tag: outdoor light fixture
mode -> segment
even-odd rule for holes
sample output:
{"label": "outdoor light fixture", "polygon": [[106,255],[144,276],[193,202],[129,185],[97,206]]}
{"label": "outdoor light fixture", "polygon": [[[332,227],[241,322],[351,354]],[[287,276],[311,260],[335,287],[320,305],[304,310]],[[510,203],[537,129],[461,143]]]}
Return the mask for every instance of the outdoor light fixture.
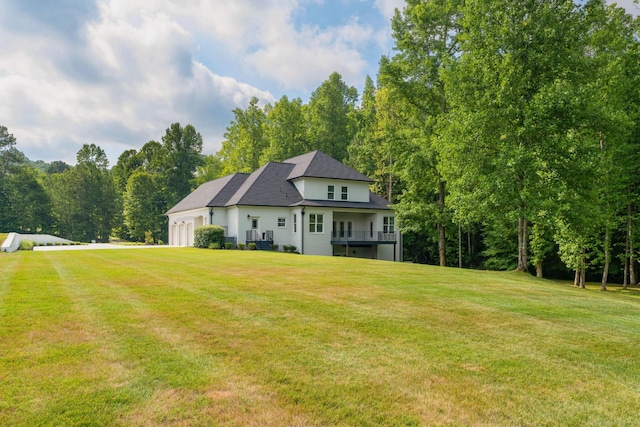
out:
{"label": "outdoor light fixture", "polygon": [[250,217],[250,214],[247,214],[247,219],[250,219],[251,215]]}

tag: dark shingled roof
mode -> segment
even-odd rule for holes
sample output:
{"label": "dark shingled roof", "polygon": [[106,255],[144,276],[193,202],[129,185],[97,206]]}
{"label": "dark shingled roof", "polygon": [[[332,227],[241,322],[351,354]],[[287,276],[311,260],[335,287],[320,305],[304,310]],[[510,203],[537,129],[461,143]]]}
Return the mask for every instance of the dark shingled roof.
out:
{"label": "dark shingled roof", "polygon": [[249,176],[231,199],[227,202],[226,206],[242,205],[263,206],[289,206],[297,203],[303,200],[301,195],[296,188],[287,178],[295,166],[287,163],[282,163],[270,162],[254,172]]}
{"label": "dark shingled roof", "polygon": [[237,173],[232,175],[231,176],[231,180],[221,189],[219,191],[206,206],[209,207],[222,207],[226,206],[228,202],[238,191],[238,190],[250,176],[250,174],[242,173]]}
{"label": "dark shingled roof", "polygon": [[224,206],[228,200],[238,189],[250,174],[236,173],[211,181],[202,184],[167,212],[167,214],[201,208],[207,206]]}
{"label": "dark shingled roof", "polygon": [[333,208],[371,209],[386,210],[390,210],[388,201],[372,192],[369,192],[369,202],[353,202],[334,200],[303,200],[299,203],[295,204],[295,206],[326,207]]}
{"label": "dark shingled roof", "polygon": [[373,182],[369,178],[348,167],[318,150],[281,162],[270,162],[250,174],[238,173],[204,183],[167,212],[167,214],[206,207],[224,207],[241,205],[250,206],[272,206],[276,207],[301,206],[366,209],[388,209],[389,202],[371,192],[369,202],[353,202],[333,200],[304,200],[292,181],[297,178],[308,177],[347,180],[365,182]]}
{"label": "dark shingled roof", "polygon": [[314,151],[284,161],[284,163],[290,163],[296,165],[288,177],[288,179],[293,179],[305,177],[322,178],[336,179],[356,181],[373,182],[371,179],[349,167],[320,151]]}

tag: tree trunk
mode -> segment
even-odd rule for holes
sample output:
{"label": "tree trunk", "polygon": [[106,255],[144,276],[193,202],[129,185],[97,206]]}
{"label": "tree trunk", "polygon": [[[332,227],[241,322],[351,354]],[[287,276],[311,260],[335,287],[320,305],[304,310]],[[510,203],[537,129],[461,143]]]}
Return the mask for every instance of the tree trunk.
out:
{"label": "tree trunk", "polygon": [[518,230],[518,262],[517,271],[528,272],[528,258],[527,235],[527,221],[522,214],[519,219]]}
{"label": "tree trunk", "polygon": [[578,267],[575,271],[574,278],[574,286],[577,287],[579,286],[580,278],[579,268]]}
{"label": "tree trunk", "polygon": [[606,285],[607,285],[608,276],[610,261],[610,231],[608,225],[605,230],[604,251],[604,255],[605,259],[604,262],[604,266],[601,284],[600,291],[606,291],[607,289]]}
{"label": "tree trunk", "polygon": [[623,289],[627,289],[628,285],[629,265],[629,258],[630,254],[629,250],[630,244],[630,212],[631,208],[629,203],[628,205],[627,232],[625,243],[624,263],[623,276]]}
{"label": "tree trunk", "polygon": [[440,266],[446,266],[446,240],[444,219],[445,201],[445,182],[441,180],[439,183],[439,205],[440,219],[438,225],[439,236],[438,240],[439,258],[440,262]]}
{"label": "tree trunk", "polygon": [[635,270],[635,255],[633,237],[633,231],[631,215],[631,208],[629,205],[628,226],[629,252],[629,284],[633,286],[637,283],[636,275]]}
{"label": "tree trunk", "polygon": [[542,262],[537,262],[535,266],[536,270],[536,277],[539,278],[543,278],[543,269]]}
{"label": "tree trunk", "polygon": [[580,266],[581,271],[580,272],[580,283],[579,287],[583,289],[586,288],[586,277],[585,279],[586,273],[586,265],[585,254],[586,250],[583,246],[581,253]]}
{"label": "tree trunk", "polygon": [[458,266],[459,268],[463,268],[462,244],[462,234],[461,225],[459,222],[458,227]]}
{"label": "tree trunk", "polygon": [[470,269],[472,265],[472,254],[471,235],[470,230],[468,227],[467,234],[467,247],[468,261],[468,265]]}

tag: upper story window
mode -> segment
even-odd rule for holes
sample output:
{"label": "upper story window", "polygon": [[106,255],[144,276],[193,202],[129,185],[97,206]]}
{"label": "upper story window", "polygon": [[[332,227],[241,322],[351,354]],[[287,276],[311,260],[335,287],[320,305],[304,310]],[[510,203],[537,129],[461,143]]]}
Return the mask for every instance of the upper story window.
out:
{"label": "upper story window", "polygon": [[286,218],[282,217],[279,217],[277,221],[278,227],[281,228],[286,228]]}
{"label": "upper story window", "polygon": [[330,200],[334,200],[335,196],[335,189],[334,185],[328,185],[327,195],[327,199]]}
{"label": "upper story window", "polygon": [[385,217],[387,216],[383,217],[383,232],[386,233],[394,233],[395,231],[395,217]]}
{"label": "upper story window", "polygon": [[346,186],[342,186],[341,191],[341,200],[348,200],[348,187]]}
{"label": "upper story window", "polygon": [[312,233],[323,233],[323,214],[310,214],[309,217],[309,232]]}
{"label": "upper story window", "polygon": [[296,233],[297,233],[297,214],[293,214],[293,232]]}

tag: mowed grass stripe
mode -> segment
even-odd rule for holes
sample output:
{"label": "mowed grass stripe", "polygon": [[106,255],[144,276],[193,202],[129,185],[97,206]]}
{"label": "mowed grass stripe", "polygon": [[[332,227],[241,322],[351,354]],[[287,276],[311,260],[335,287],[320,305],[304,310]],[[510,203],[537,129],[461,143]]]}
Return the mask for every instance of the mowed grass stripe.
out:
{"label": "mowed grass stripe", "polygon": [[[145,423],[149,421],[160,424],[179,423],[195,419],[216,419],[221,422],[241,416],[248,416],[259,422],[258,414],[253,414],[252,402],[259,401],[267,408],[265,415],[283,424],[295,419],[287,414],[280,414],[270,396],[263,393],[255,386],[240,379],[235,379],[229,384],[229,378],[235,378],[225,370],[217,350],[204,349],[195,335],[190,333],[185,324],[189,324],[188,316],[198,312],[198,301],[183,292],[178,296],[165,282],[172,279],[155,280],[143,269],[129,269],[110,259],[107,252],[91,252],[84,262],[65,265],[69,277],[92,278],[83,284],[86,299],[90,300],[119,338],[119,357],[128,365],[133,365],[138,374],[126,386],[139,398],[139,402],[120,415],[118,422],[124,425]],[[107,275],[108,271],[115,272],[113,276]],[[141,285],[143,277],[147,282]]]}
{"label": "mowed grass stripe", "polygon": [[[301,256],[250,251],[213,251],[190,249],[151,250],[36,253],[11,255],[59,279],[56,292],[41,290],[28,308],[37,310],[51,298],[58,299],[68,322],[86,323],[87,349],[97,367],[91,377],[68,369],[92,398],[80,399],[62,383],[55,397],[15,381],[1,382],[35,401],[47,402],[43,410],[0,413],[1,424],[60,424],[68,420],[99,425],[132,424],[231,425],[551,425],[633,425],[639,422],[633,403],[640,397],[638,370],[632,365],[640,332],[638,299],[628,294],[587,292],[517,274],[469,271],[351,259]],[[18,283],[44,278],[23,271],[18,273]],[[67,359],[82,358],[82,353],[67,352]],[[59,413],[73,402],[75,413]],[[64,371],[64,365],[49,364],[48,369]]]}
{"label": "mowed grass stripe", "polygon": [[94,341],[86,329],[83,315],[76,310],[66,293],[66,283],[61,281],[54,268],[44,258],[32,253],[25,253],[15,258],[18,262],[9,281],[9,287],[2,302],[3,314],[0,329],[2,362],[5,368],[0,373],[4,409],[0,413],[0,425],[65,425],[79,419],[92,419],[106,424],[113,419],[100,410],[106,406],[117,407],[119,398],[112,394],[107,384],[111,373],[99,370],[98,349],[103,343]]}

